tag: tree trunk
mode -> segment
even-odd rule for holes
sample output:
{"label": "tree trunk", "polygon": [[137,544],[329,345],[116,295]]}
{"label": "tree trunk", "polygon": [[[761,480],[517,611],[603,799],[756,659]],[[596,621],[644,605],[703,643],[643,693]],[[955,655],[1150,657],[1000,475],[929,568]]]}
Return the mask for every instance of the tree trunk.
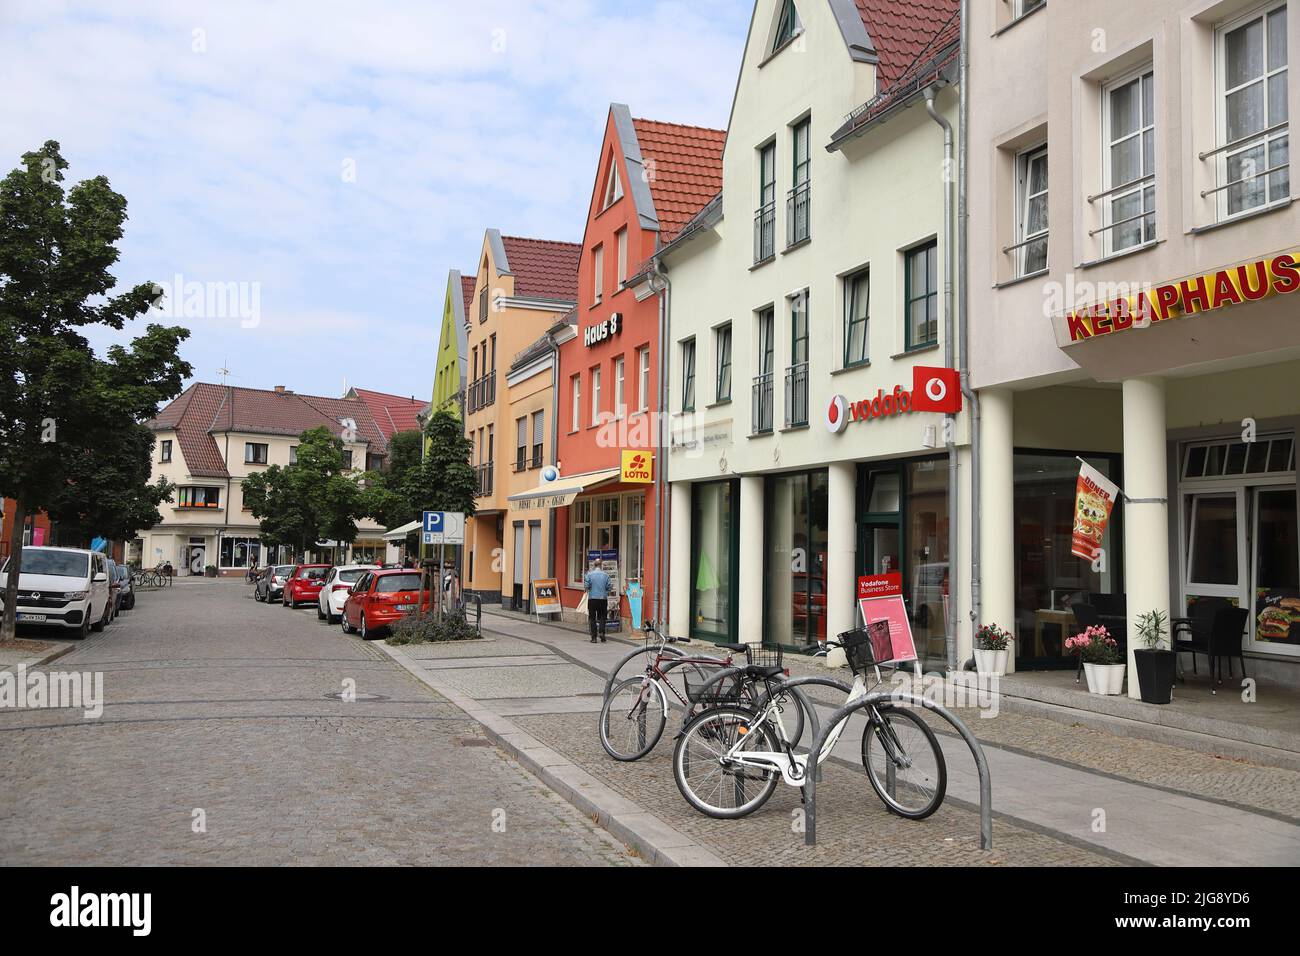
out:
{"label": "tree trunk", "polygon": [[10,557],[6,583],[3,616],[0,620],[0,642],[15,640],[16,635],[16,607],[21,571],[24,529],[27,515],[27,504],[21,495],[16,498],[10,545]]}

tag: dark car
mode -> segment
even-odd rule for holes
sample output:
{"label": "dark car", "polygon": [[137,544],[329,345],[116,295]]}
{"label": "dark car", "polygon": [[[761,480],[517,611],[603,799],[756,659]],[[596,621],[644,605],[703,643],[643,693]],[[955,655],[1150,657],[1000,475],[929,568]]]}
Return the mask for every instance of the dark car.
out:
{"label": "dark car", "polygon": [[295,565],[279,565],[266,567],[255,584],[254,599],[261,602],[270,603],[281,599],[285,582],[294,569]]}
{"label": "dark car", "polygon": [[119,583],[118,594],[118,611],[126,611],[133,610],[135,603],[135,594],[132,584],[130,568],[120,564],[117,568],[117,575]]}

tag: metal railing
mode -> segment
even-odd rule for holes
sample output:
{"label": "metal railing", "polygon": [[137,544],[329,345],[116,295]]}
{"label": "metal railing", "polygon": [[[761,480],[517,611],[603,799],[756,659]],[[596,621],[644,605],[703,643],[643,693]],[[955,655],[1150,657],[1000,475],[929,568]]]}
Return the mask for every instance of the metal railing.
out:
{"label": "metal railing", "polygon": [[787,201],[787,248],[810,238],[810,181],[805,181],[789,190]]}
{"label": "metal railing", "polygon": [[494,370],[470,383],[467,389],[467,404],[468,412],[472,413],[494,404],[496,393],[496,372]]}
{"label": "metal railing", "polygon": [[474,467],[477,473],[478,483],[476,497],[484,497],[492,494],[493,490],[493,463],[489,462]]}
{"label": "metal railing", "polygon": [[769,372],[755,376],[752,388],[752,409],[751,434],[760,434],[771,433],[773,426],[773,374]]}
{"label": "metal railing", "polygon": [[[1238,155],[1257,148],[1263,155],[1263,164],[1270,162],[1271,146],[1280,138],[1277,134],[1289,132],[1289,121],[1283,121],[1198,154],[1198,160],[1204,161],[1234,149]],[[1262,201],[1228,214],[1234,215],[1256,208],[1260,208],[1278,200],[1269,196],[1273,188],[1268,179],[1272,175],[1289,169],[1290,163],[1286,162],[1260,170],[1253,169],[1254,162],[1246,160],[1247,172],[1238,179],[1198,192],[1202,199],[1236,187],[1249,187],[1262,180]]]}
{"label": "metal railing", "polygon": [[755,213],[754,226],[754,263],[758,264],[774,257],[775,251],[775,203],[767,203],[759,208]]}
{"label": "metal railing", "polygon": [[804,362],[787,367],[785,377],[785,397],[784,414],[785,428],[808,425],[808,363]]}

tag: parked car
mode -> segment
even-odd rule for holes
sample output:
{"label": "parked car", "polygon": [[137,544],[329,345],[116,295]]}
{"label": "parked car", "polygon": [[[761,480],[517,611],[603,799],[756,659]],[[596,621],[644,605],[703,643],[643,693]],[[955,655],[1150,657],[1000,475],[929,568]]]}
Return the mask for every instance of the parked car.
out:
{"label": "parked car", "polygon": [[[80,637],[86,637],[91,629],[102,631],[112,617],[113,610],[107,558],[104,554],[81,549],[29,546],[23,548],[16,611],[16,622],[76,629]],[[6,586],[11,558],[7,558],[0,572],[0,603]]]}
{"label": "parked car", "polygon": [[353,585],[343,606],[340,618],[342,630],[348,634],[358,632],[363,640],[369,640],[407,613],[417,610],[420,599],[421,571],[410,569],[381,569],[367,572]]}
{"label": "parked car", "polygon": [[130,568],[120,564],[117,568],[117,575],[119,583],[119,611],[128,610],[133,610],[135,603],[135,594],[132,584]]}
{"label": "parked car", "polygon": [[111,599],[110,603],[112,608],[109,620],[109,624],[115,619],[121,608],[121,596],[120,579],[118,575],[118,565],[111,558],[107,558],[106,563]]}
{"label": "parked car", "polygon": [[279,565],[277,566],[268,566],[260,576],[255,587],[254,600],[270,603],[281,599],[285,582],[294,569],[295,565]]}
{"label": "parked car", "polygon": [[283,606],[291,608],[296,607],[301,603],[307,603],[316,601],[324,579],[331,566],[327,564],[306,564],[295,566],[284,582],[282,598]]}
{"label": "parked car", "polygon": [[345,565],[331,568],[323,581],[318,597],[318,619],[325,620],[330,624],[336,623],[342,612],[343,606],[352,587],[362,576],[365,572],[379,569],[374,565]]}

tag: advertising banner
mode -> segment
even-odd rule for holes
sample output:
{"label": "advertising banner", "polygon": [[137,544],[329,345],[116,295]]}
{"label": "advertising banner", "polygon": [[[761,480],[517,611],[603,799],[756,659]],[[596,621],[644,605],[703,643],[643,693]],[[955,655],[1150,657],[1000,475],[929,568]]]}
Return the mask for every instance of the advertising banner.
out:
{"label": "advertising banner", "polygon": [[1119,495],[1119,487],[1094,468],[1081,460],[1079,475],[1077,481],[1071,554],[1092,562],[1099,554],[1107,523],[1114,504]]}
{"label": "advertising banner", "polygon": [[885,574],[861,576],[858,579],[858,588],[857,595],[858,599],[902,595],[902,572],[891,572]]}
{"label": "advertising banner", "polygon": [[909,617],[901,594],[871,598],[859,598],[858,602],[864,625],[869,630],[877,663],[913,661],[917,659]]}
{"label": "advertising banner", "polygon": [[557,580],[552,578],[536,579],[532,582],[533,593],[533,608],[536,615],[561,613],[561,605]]}

